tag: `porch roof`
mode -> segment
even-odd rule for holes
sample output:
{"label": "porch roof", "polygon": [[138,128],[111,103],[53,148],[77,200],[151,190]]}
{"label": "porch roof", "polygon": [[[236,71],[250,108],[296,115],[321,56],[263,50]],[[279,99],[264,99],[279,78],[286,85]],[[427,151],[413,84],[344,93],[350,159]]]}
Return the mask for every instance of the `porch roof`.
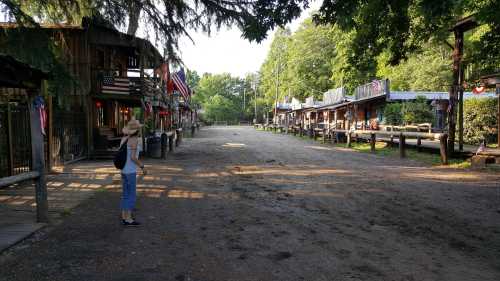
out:
{"label": "porch roof", "polygon": [[40,88],[40,81],[47,79],[50,77],[48,73],[21,62],[17,60],[10,56],[6,55],[0,54],[0,65],[2,66],[0,69],[0,87],[19,88]]}

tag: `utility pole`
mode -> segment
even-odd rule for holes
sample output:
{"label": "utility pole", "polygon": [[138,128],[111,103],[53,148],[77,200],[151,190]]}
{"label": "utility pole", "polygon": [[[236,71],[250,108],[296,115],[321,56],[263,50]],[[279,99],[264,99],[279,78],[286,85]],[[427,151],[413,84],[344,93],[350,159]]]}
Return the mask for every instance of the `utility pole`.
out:
{"label": "utility pole", "polygon": [[277,113],[278,99],[279,78],[279,66],[280,56],[278,56],[278,60],[276,63],[276,69],[275,67],[276,75],[276,84],[275,101],[275,107],[273,119],[273,124],[276,124]]}
{"label": "utility pole", "polygon": [[244,94],[243,101],[243,109],[245,112],[246,106],[246,86],[244,86],[243,96]]}
{"label": "utility pole", "polygon": [[255,106],[254,111],[255,109],[254,114],[254,123],[257,123],[257,98],[256,83],[252,86],[254,87],[253,91],[254,89],[254,108]]}

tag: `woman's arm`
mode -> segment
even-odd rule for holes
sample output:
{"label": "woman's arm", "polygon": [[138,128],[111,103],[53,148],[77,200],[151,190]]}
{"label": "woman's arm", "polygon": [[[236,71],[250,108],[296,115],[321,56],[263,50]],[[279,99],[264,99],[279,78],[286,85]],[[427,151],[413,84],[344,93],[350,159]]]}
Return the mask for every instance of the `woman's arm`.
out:
{"label": "woman's arm", "polygon": [[144,168],[144,166],[142,162],[137,158],[137,151],[138,141],[137,137],[134,137],[129,139],[129,143],[131,151],[131,160],[138,166],[142,169]]}

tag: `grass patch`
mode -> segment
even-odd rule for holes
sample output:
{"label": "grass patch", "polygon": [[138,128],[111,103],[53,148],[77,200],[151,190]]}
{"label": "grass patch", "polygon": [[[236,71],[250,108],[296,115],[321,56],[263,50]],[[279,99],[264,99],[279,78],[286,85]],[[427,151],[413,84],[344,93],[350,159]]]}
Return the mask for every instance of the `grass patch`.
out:
{"label": "grass patch", "polygon": [[491,143],[493,144],[488,144],[487,147],[490,148],[498,148],[498,144],[495,144]]}
{"label": "grass patch", "polygon": [[[426,152],[418,152],[418,150],[414,148],[406,148],[406,157],[409,159],[416,160],[427,164],[436,166],[441,165],[441,159],[439,154],[430,153]],[[376,142],[376,150],[374,154],[379,155],[393,157],[399,157],[399,147],[390,147],[387,143],[383,142]],[[449,162],[449,167],[458,168],[470,168],[471,164],[470,160],[459,159],[457,158],[451,158],[447,161]],[[371,148],[370,143],[361,143],[353,142],[350,147],[354,150],[365,153],[371,153]],[[339,144],[339,146],[346,146],[343,144]]]}

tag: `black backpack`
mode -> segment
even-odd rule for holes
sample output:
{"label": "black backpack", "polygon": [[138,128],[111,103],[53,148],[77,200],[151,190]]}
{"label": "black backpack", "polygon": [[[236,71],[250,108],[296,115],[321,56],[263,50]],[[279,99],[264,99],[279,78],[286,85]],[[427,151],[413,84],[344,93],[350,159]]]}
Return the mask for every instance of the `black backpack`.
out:
{"label": "black backpack", "polygon": [[120,147],[118,151],[114,156],[114,160],[113,160],[115,168],[122,170],[125,166],[127,159],[127,148],[128,138]]}

